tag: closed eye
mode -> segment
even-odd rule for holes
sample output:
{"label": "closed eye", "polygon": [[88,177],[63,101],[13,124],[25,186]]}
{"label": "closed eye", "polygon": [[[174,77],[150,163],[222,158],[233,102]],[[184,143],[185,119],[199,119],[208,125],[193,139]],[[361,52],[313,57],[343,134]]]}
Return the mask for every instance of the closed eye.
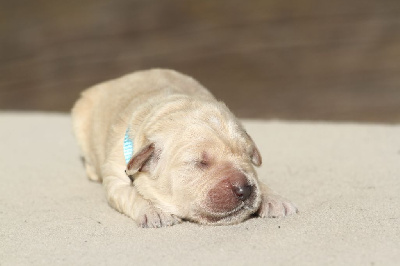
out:
{"label": "closed eye", "polygon": [[209,162],[208,162],[204,160],[202,160],[201,162],[200,160],[200,165],[203,167],[208,167],[209,166]]}
{"label": "closed eye", "polygon": [[196,161],[196,166],[201,169],[204,170],[208,168],[209,168],[210,164],[211,163],[205,160],[198,160],[200,161]]}
{"label": "closed eye", "polygon": [[198,169],[205,170],[209,168],[212,164],[212,159],[207,152],[203,152],[200,158],[198,158],[193,161],[195,165]]}

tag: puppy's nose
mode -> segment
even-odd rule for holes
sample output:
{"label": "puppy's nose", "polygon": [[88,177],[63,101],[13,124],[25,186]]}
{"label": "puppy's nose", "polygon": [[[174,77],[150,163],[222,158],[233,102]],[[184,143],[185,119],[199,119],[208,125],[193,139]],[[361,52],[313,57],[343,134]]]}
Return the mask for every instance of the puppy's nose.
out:
{"label": "puppy's nose", "polygon": [[244,201],[249,198],[253,191],[253,187],[250,185],[241,185],[235,186],[236,185],[232,186],[232,189],[235,194],[240,200]]}

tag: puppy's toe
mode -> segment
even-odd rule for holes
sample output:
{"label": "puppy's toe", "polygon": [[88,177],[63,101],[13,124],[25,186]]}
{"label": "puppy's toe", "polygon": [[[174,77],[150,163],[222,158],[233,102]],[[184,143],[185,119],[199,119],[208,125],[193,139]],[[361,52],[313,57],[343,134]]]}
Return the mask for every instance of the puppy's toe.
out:
{"label": "puppy's toe", "polygon": [[171,226],[173,225],[181,222],[181,219],[180,219],[174,215],[165,212],[151,205],[149,205],[139,216],[137,220],[137,222],[140,227],[147,228],[158,228],[162,227]]}
{"label": "puppy's toe", "polygon": [[297,213],[298,213],[298,210],[296,206],[288,200],[287,199],[275,194],[271,194],[269,195],[264,195],[262,199],[262,202],[258,211],[258,214],[260,217],[279,218]]}

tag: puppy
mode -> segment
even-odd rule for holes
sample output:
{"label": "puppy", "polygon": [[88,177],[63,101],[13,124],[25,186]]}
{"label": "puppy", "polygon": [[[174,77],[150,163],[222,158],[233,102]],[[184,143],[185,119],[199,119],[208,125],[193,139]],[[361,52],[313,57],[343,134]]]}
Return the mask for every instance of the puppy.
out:
{"label": "puppy", "polygon": [[90,179],[103,183],[109,204],[118,211],[130,217],[141,227],[160,227],[174,225],[185,219],[202,224],[223,225],[239,223],[254,214],[263,217],[281,217],[296,213],[297,209],[292,203],[276,194],[258,180],[254,166],[260,166],[262,162],[261,156],[253,141],[239,122],[224,104],[216,100],[209,91],[192,78],[171,70],[154,69],[138,72],[99,84],[84,91],[72,110],[73,128],[83,154],[87,174]]}

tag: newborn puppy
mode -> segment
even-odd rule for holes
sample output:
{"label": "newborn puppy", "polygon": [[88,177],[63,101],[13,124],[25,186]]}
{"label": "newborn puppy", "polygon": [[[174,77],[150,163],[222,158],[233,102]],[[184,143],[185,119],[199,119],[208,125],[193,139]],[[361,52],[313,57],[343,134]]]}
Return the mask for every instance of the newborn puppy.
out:
{"label": "newborn puppy", "polygon": [[205,88],[192,78],[171,70],[160,70],[159,69],[138,72],[113,80],[102,83],[84,91],[72,110],[73,127],[84,157],[86,171],[89,178],[104,184],[109,204],[117,210],[131,217],[141,227],[162,227],[179,223],[182,219],[205,224],[222,225],[239,223],[255,213],[261,217],[281,217],[296,213],[297,209],[292,203],[276,194],[258,180],[253,164],[260,167],[262,161],[261,156],[253,141],[236,118],[222,102],[218,102]]}

